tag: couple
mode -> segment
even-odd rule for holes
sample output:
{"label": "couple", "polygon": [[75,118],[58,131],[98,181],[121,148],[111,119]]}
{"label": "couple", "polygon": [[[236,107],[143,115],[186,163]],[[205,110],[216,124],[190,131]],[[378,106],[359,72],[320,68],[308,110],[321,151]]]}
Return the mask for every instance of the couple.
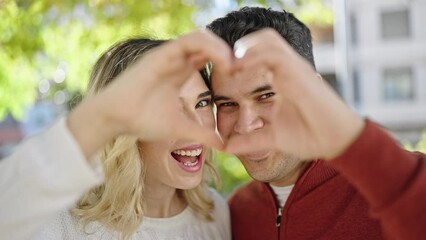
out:
{"label": "couple", "polygon": [[[69,130],[67,141],[74,152],[62,146],[61,150],[73,156],[79,155],[80,162],[68,163],[71,171],[79,163],[84,170],[79,177],[68,176],[68,183],[59,196],[49,195],[43,203],[52,201],[56,211],[76,200],[82,191],[100,182],[102,177],[89,171],[100,165],[99,160],[90,158],[101,146],[106,146],[100,155],[106,176],[103,184],[88,191],[71,212],[62,214],[53,226],[61,226],[57,232],[48,227],[43,230],[44,237],[91,236],[110,238],[123,237],[143,238],[144,234],[160,238],[229,239],[228,210],[222,199],[212,190],[206,188],[204,178],[209,170],[214,175],[206,145],[236,153],[251,176],[256,180],[238,190],[229,201],[232,226],[232,237],[236,239],[386,239],[419,239],[423,236],[421,228],[425,223],[425,177],[424,155],[405,152],[382,130],[369,120],[364,121],[349,109],[320,79],[313,69],[312,45],[309,30],[290,14],[259,8],[244,8],[214,21],[207,27],[234,48],[233,54],[227,45],[209,32],[196,32],[167,43],[144,40],[129,40],[112,48],[97,63],[91,77],[90,96],[65,119],[56,125],[57,132]],[[211,88],[217,109],[217,126],[225,146],[217,138],[214,132],[211,94],[207,86]],[[213,67],[208,75],[198,71],[208,61],[213,61]],[[37,213],[27,214],[42,219],[43,214],[39,208]],[[50,182],[53,194],[60,184]],[[129,134],[135,137],[116,137],[123,134]],[[80,159],[88,159],[89,167]],[[189,138],[197,141],[177,140]],[[27,141],[27,145],[38,143]],[[86,231],[95,235],[84,235]]]}

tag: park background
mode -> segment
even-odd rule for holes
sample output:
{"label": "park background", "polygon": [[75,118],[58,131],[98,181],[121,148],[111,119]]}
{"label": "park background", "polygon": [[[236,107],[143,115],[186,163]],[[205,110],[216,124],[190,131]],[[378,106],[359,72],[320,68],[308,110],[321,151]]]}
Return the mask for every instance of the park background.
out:
{"label": "park background", "polygon": [[[256,0],[252,1],[220,0],[73,0],[66,1],[50,0],[0,0],[0,158],[8,155],[23,138],[35,134],[45,128],[59,116],[65,114],[80,101],[85,91],[91,67],[102,52],[114,43],[127,37],[142,36],[161,39],[174,38],[198,28],[202,28],[211,21],[243,6],[260,6],[289,10],[311,28],[314,42],[314,52],[317,69],[351,107],[360,114],[378,121],[408,149],[426,152],[426,134],[422,134],[422,129],[426,128],[426,29],[423,25],[426,21],[426,0]],[[226,197],[238,186],[248,181],[249,177],[240,162],[233,156],[217,153],[217,163],[222,179],[221,193]]]}

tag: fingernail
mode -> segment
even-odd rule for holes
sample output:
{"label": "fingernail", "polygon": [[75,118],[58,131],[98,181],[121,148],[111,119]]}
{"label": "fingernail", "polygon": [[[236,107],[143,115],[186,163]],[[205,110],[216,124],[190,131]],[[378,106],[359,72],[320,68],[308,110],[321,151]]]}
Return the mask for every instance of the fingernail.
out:
{"label": "fingernail", "polygon": [[243,58],[247,50],[247,48],[243,43],[242,41],[238,40],[237,40],[234,45],[233,49],[235,58],[239,59]]}

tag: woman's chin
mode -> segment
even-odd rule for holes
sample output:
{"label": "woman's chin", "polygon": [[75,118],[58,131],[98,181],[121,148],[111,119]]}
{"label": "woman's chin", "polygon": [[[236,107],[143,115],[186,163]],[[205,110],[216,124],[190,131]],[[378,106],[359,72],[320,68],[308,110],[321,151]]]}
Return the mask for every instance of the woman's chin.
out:
{"label": "woman's chin", "polygon": [[188,190],[193,189],[200,185],[202,180],[202,175],[198,176],[187,177],[184,179],[179,181],[179,184],[175,184],[180,186],[176,186],[177,189]]}

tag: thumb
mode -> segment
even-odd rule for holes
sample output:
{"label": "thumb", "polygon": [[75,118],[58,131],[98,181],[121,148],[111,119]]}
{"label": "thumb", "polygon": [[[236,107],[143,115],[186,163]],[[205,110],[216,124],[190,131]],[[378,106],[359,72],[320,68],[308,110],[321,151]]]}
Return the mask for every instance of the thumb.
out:
{"label": "thumb", "polygon": [[188,139],[195,140],[207,146],[209,146],[218,150],[222,150],[224,149],[224,145],[222,140],[217,132],[212,129],[207,128],[200,125],[196,123],[190,122],[187,123],[182,125],[177,132],[178,137]]}

